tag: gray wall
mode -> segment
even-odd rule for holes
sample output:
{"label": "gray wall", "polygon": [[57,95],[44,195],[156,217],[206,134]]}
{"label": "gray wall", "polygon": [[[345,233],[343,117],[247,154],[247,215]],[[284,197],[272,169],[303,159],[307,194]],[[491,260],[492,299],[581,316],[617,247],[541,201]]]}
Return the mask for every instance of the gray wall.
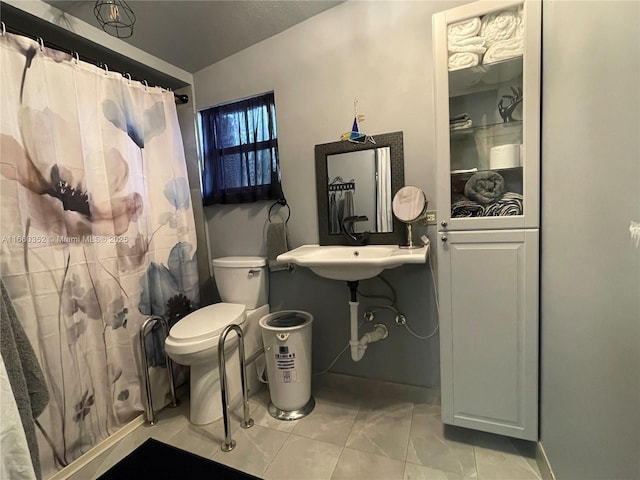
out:
{"label": "gray wall", "polygon": [[[404,131],[405,180],[424,189],[430,201],[435,198],[435,161],[434,154],[431,19],[433,13],[454,6],[455,2],[347,2],[322,13],[280,34],[196,73],[194,79],[198,109],[269,90],[275,91],[283,188],[292,210],[289,226],[291,246],[318,243],[318,231],[314,161],[314,145],[338,140],[341,134],[350,130],[353,122],[353,100],[358,98],[358,113],[366,116],[359,129],[368,134]],[[314,314],[314,369],[323,369],[348,342],[349,328],[348,290],[345,283],[325,280],[300,267],[294,273],[280,272],[271,275],[271,308],[301,308]],[[352,363],[348,351],[331,370],[425,386],[439,385],[439,352],[437,335],[429,340],[418,340],[393,322],[395,316],[381,312],[377,319],[389,325],[391,337],[370,347],[361,363]],[[269,202],[247,206],[205,207],[212,255],[266,254],[264,235]],[[386,273],[398,293],[400,307],[413,330],[423,334],[430,333],[437,323],[431,278],[427,266],[412,267],[406,266]],[[389,293],[384,284],[377,279],[361,283],[364,292]]]}
{"label": "gray wall", "polygon": [[630,237],[630,221],[640,221],[640,101],[639,28],[640,10],[638,2],[557,2],[543,3],[542,234],[541,293],[541,441],[558,479],[640,479],[640,250]]}

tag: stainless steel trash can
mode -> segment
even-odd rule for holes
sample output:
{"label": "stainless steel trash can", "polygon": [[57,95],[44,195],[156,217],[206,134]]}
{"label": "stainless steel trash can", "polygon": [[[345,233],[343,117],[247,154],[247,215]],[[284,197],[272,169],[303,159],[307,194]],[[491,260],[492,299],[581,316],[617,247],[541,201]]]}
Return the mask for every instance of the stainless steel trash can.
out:
{"label": "stainless steel trash can", "polygon": [[314,408],[315,402],[311,394],[311,364],[312,328],[313,316],[306,311],[286,310],[272,313],[261,318],[259,322],[261,327],[264,346],[270,397],[269,413],[275,418],[283,420],[294,420],[308,415]]}

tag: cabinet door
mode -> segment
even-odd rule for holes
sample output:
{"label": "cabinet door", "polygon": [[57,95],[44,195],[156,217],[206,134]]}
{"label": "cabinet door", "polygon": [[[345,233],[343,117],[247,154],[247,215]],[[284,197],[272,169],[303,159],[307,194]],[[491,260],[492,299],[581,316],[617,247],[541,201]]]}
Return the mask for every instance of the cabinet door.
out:
{"label": "cabinet door", "polygon": [[[437,196],[438,219],[447,230],[535,228],[539,227],[539,169],[540,73],[541,2],[521,1],[476,2],[434,15],[433,24],[435,110],[438,191]],[[474,21],[483,28],[465,39],[451,34],[461,26]],[[472,55],[471,66],[462,67],[456,64],[456,55]],[[498,25],[514,29],[498,33],[491,30]]]}
{"label": "cabinet door", "polygon": [[537,440],[538,383],[538,230],[504,230],[475,232],[440,232],[438,242],[438,261],[439,265],[442,414],[445,423],[530,440]]}

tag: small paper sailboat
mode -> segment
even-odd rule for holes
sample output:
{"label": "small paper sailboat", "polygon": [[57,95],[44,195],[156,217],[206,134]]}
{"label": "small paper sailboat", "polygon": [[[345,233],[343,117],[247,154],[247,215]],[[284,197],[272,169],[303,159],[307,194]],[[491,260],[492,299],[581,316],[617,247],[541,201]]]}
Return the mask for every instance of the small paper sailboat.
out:
{"label": "small paper sailboat", "polygon": [[354,102],[354,118],[352,128],[350,132],[347,132],[341,135],[341,140],[346,140],[355,143],[361,144],[365,143],[369,141],[374,144],[376,143],[374,138],[363,133],[359,132],[359,123],[364,121],[364,115],[357,115],[357,98]]}

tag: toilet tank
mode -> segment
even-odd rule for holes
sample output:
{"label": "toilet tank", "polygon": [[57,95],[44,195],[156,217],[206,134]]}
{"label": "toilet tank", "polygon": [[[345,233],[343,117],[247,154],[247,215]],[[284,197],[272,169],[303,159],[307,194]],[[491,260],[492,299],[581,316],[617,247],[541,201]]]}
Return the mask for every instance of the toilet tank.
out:
{"label": "toilet tank", "polygon": [[265,258],[256,256],[233,256],[217,258],[212,260],[214,276],[222,302],[242,304],[246,305],[247,309],[254,309],[268,303],[268,275]]}

